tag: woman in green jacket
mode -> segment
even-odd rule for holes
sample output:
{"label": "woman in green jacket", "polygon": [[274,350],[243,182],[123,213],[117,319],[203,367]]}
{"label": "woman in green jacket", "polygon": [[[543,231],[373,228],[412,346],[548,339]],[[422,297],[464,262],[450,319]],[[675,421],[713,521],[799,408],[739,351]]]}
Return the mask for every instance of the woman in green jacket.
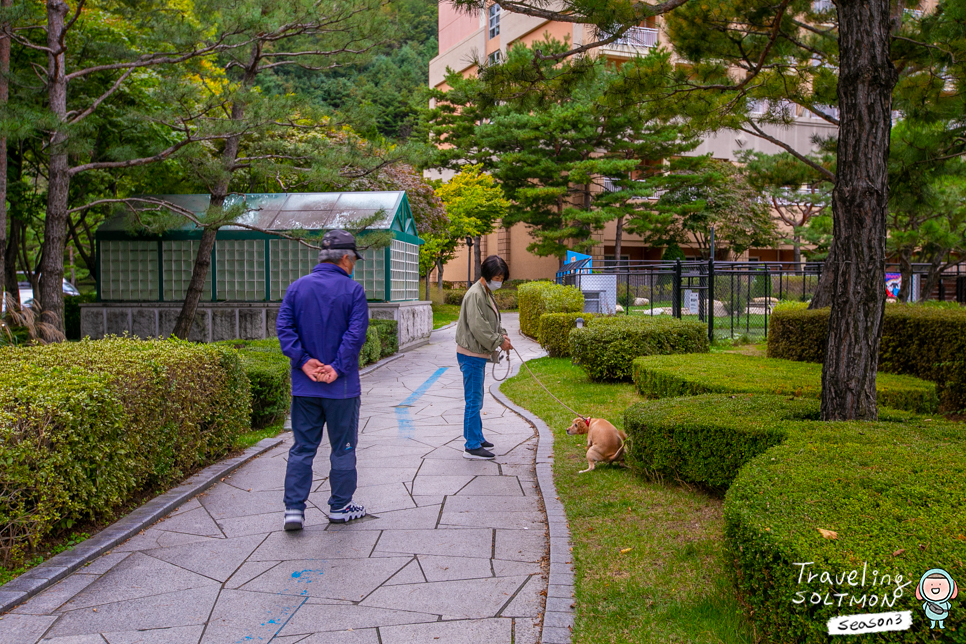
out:
{"label": "woman in green jacket", "polygon": [[513,349],[506,331],[502,326],[500,313],[493,294],[509,276],[509,269],[505,261],[497,255],[486,257],[481,266],[482,278],[469,288],[463,298],[456,332],[457,356],[464,383],[464,458],[489,460],[494,458],[494,454],[486,449],[494,446],[483,438],[481,414],[484,392],[484,382],[486,366],[499,352]]}

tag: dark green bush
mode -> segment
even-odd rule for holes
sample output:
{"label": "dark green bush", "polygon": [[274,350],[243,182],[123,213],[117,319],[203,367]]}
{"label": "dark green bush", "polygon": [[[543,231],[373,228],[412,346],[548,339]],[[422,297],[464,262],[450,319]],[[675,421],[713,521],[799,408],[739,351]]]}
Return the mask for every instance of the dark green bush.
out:
{"label": "dark green bush", "polygon": [[115,337],[102,340],[0,350],[0,485],[0,556],[5,564],[15,564],[53,530],[69,528],[76,521],[102,518],[137,494],[180,479],[190,471],[223,456],[231,449],[236,436],[249,429],[250,401],[249,386],[237,353],[223,347],[175,341],[143,341]]}
{"label": "dark green bush", "polygon": [[444,297],[444,303],[452,305],[461,306],[463,298],[466,292],[466,289],[453,289],[455,290],[446,291]]}
{"label": "dark green bush", "polygon": [[541,345],[548,353],[550,357],[567,357],[571,355],[569,337],[570,331],[576,327],[576,319],[583,318],[587,324],[596,315],[592,313],[545,313],[540,318],[540,324],[539,341]]}
{"label": "dark green bush", "polygon": [[359,364],[360,368],[378,361],[382,352],[382,343],[378,328],[370,324],[367,330],[366,339],[359,356]]}
{"label": "dark green bush", "polygon": [[68,340],[80,340],[80,304],[92,302],[96,301],[96,292],[84,294],[76,296],[65,296],[64,301],[64,313],[65,335]]}
{"label": "dark green bush", "polygon": [[369,323],[371,327],[375,327],[379,334],[381,344],[380,359],[397,353],[399,349],[398,332],[398,322],[395,320],[388,320],[370,319]]}
{"label": "dark green bush", "polygon": [[[633,379],[641,395],[657,398],[713,393],[770,394],[812,398],[819,398],[821,393],[821,365],[737,354],[691,354],[683,355],[650,356],[635,359],[633,363]],[[877,381],[878,400],[881,404],[893,408],[922,413],[934,413],[938,407],[935,384],[910,376],[887,374],[879,374]]]}
{"label": "dark green bush", "polygon": [[640,356],[681,353],[709,352],[709,343],[706,326],[701,323],[662,316],[658,317],[617,316],[593,318],[583,329],[573,329],[569,335],[570,352],[576,362],[584,368],[592,381],[631,380],[633,359]]}
{"label": "dark green bush", "polygon": [[[956,412],[966,410],[966,308],[952,309],[918,305],[891,304],[886,306],[879,360],[880,371],[911,375],[936,383],[941,412]],[[782,308],[776,311],[771,320],[768,339],[768,356],[772,357],[823,363],[825,355],[829,309],[810,310]]]}
{"label": "dark green bush", "polygon": [[251,419],[251,428],[256,429],[263,428],[281,420],[287,415],[291,401],[291,362],[282,352],[277,338],[261,340],[237,340],[220,342],[216,344],[237,350],[250,385],[252,402]]}
{"label": "dark green bush", "polygon": [[[831,616],[905,610],[913,610],[913,629],[876,635],[874,642],[933,642],[936,631],[929,630],[913,591],[923,572],[939,565],[957,579],[966,577],[966,482],[963,425],[928,419],[893,410],[883,410],[877,423],[820,423],[818,401],[759,395],[704,395],[686,398],[668,399],[631,406],[625,414],[625,428],[630,436],[628,461],[635,470],[650,475],[728,490],[725,500],[725,538],[737,585],[765,642],[829,642],[826,623]],[[855,569],[869,578],[864,587],[800,577],[803,562],[813,562],[808,572],[841,575]],[[873,573],[911,581],[893,606],[882,606],[881,597],[885,592],[892,603],[894,586],[873,586]],[[966,643],[966,619],[955,613],[947,623],[943,641]],[[876,595],[877,606],[835,605],[838,593],[853,593],[856,601]],[[825,538],[818,529],[836,532],[835,539]]]}
{"label": "dark green bush", "polygon": [[519,307],[517,292],[513,291],[502,290],[494,291],[494,298],[500,311],[504,311],[516,309]]}
{"label": "dark green bush", "polygon": [[583,311],[584,301],[584,296],[576,287],[560,285],[547,281],[523,283],[518,290],[518,298],[520,313],[520,323],[521,331],[526,335],[533,338],[539,337],[540,327],[540,316],[546,313],[578,313]]}

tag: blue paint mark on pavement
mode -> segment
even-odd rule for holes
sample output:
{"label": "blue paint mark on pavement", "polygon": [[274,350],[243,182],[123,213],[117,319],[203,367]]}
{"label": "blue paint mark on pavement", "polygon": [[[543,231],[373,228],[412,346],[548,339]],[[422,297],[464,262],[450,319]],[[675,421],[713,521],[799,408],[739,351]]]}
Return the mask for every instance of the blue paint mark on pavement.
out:
{"label": "blue paint mark on pavement", "polygon": [[415,430],[414,422],[410,415],[410,406],[414,405],[432,386],[443,374],[448,368],[444,367],[439,369],[434,373],[402,402],[396,409],[396,416],[400,434],[406,437],[414,436]]}

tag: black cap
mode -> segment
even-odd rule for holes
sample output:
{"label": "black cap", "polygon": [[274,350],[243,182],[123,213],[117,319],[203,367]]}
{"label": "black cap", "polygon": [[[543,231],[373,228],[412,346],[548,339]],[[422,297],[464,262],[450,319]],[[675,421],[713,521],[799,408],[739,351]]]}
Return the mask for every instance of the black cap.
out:
{"label": "black cap", "polygon": [[357,250],[355,239],[353,235],[343,230],[332,230],[325,233],[322,240],[321,245],[322,249],[329,250],[339,250],[344,249],[353,251],[357,260],[364,258]]}

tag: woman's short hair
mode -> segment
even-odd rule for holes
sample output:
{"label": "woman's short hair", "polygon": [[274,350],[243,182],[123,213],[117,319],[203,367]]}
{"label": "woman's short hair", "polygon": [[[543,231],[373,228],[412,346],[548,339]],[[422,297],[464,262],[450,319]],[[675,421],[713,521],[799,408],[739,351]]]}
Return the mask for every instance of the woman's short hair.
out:
{"label": "woman's short hair", "polygon": [[481,265],[481,269],[482,277],[488,281],[499,275],[503,276],[504,280],[508,280],[510,275],[507,263],[500,257],[496,255],[491,255],[484,260]]}

